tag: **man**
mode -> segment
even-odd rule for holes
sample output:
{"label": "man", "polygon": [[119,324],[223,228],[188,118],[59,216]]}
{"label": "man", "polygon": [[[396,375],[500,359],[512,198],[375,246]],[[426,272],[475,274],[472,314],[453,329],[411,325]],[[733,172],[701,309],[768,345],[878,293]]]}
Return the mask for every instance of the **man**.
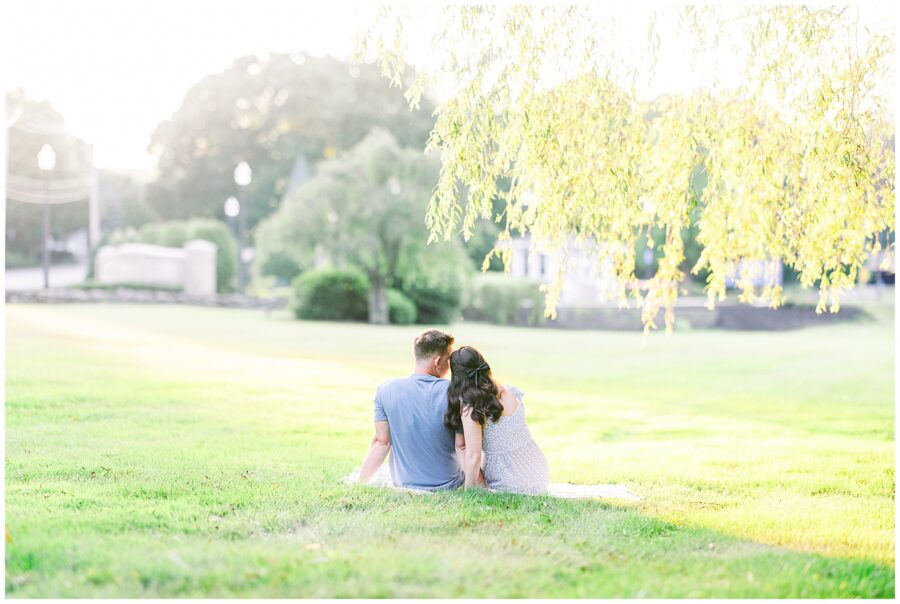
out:
{"label": "man", "polygon": [[395,485],[408,488],[432,491],[457,488],[465,481],[459,461],[464,450],[463,434],[453,434],[443,423],[447,407],[448,380],[442,379],[449,370],[449,360],[454,339],[451,335],[435,330],[428,330],[414,339],[415,369],[411,376],[387,381],[377,389],[374,402],[375,414],[375,435],[358,476],[358,482],[364,484],[368,482],[391,452],[389,464],[391,476]]}

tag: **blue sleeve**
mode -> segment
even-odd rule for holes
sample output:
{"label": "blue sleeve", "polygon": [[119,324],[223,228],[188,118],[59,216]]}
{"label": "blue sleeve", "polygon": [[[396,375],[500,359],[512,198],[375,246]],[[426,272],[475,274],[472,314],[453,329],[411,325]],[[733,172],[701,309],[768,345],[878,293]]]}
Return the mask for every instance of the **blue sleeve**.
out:
{"label": "blue sleeve", "polygon": [[387,421],[387,417],[384,411],[379,388],[376,392],[374,400],[374,421]]}

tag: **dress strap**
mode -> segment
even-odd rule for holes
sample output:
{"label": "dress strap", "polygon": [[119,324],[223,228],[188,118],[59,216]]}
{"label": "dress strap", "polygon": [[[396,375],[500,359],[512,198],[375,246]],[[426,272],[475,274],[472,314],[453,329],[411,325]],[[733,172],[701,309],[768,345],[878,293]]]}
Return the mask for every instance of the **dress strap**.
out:
{"label": "dress strap", "polygon": [[504,386],[511,391],[517,400],[517,407],[515,411],[508,417],[512,417],[520,414],[520,409],[522,414],[524,411],[524,392],[518,388],[510,385]]}
{"label": "dress strap", "polygon": [[506,387],[512,392],[520,403],[524,397],[524,392],[516,386],[506,385]]}

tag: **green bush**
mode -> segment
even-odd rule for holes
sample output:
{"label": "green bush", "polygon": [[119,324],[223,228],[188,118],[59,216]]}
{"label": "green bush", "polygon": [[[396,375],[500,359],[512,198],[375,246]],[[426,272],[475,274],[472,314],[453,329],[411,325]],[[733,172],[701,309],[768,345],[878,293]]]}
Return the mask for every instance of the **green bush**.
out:
{"label": "green bush", "polygon": [[186,241],[190,240],[188,221],[168,221],[166,222],[152,222],[142,225],[137,231],[138,242],[170,247],[182,247]]}
{"label": "green bush", "polygon": [[431,274],[426,273],[408,277],[403,284],[402,292],[416,305],[419,323],[433,323],[446,324],[451,323],[458,318],[462,295],[460,282],[451,275]]}
{"label": "green bush", "polygon": [[6,269],[29,268],[41,265],[41,256],[36,254],[25,252],[27,251],[13,250],[7,249],[5,261],[5,265]]}
{"label": "green bush", "polygon": [[413,301],[417,309],[417,323],[444,324],[452,323],[460,317],[460,310],[468,301],[472,275],[475,272],[471,260],[460,246],[449,243],[429,245],[425,253],[417,257],[417,265],[401,267],[399,289]]}
{"label": "green bush", "polygon": [[414,302],[402,292],[398,290],[392,289],[387,291],[387,295],[389,306],[389,315],[391,324],[404,325],[409,325],[415,323],[417,316],[417,310]]}
{"label": "green bush", "polygon": [[[543,322],[544,295],[539,289],[539,283],[532,280],[491,273],[478,275],[475,281],[472,301],[463,312],[465,319],[484,321],[504,325],[521,324],[524,318],[525,325],[536,326]],[[527,308],[527,314],[523,313],[523,308]]]}
{"label": "green bush", "polygon": [[217,281],[217,291],[226,292],[234,290],[234,282],[238,268],[237,263],[237,243],[228,226],[222,222],[214,219],[197,219],[188,222],[186,226],[187,240],[199,239],[214,243],[217,247],[216,261]]}
{"label": "green bush", "polygon": [[261,274],[268,276],[272,276],[283,282],[288,283],[294,279],[300,274],[301,270],[299,266],[289,254],[279,251],[270,254],[261,267]]}
{"label": "green bush", "polygon": [[368,280],[363,273],[355,269],[325,269],[327,270],[308,271],[297,277],[294,282],[294,294],[293,309],[296,317],[301,319],[351,321],[365,321],[368,317]]}

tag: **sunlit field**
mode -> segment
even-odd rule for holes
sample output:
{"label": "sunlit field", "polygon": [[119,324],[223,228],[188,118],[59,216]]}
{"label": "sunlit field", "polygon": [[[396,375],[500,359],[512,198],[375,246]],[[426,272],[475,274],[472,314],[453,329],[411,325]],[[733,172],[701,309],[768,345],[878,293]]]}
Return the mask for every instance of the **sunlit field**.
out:
{"label": "sunlit field", "polygon": [[169,306],[7,305],[6,450],[6,594],[36,597],[250,597],[691,597],[892,597],[894,593],[894,337],[887,312],[877,321],[775,333],[677,331],[671,337],[656,332],[643,345],[640,333],[534,330],[463,324],[448,327],[459,343],[481,348],[499,379],[525,390],[529,427],[550,461],[553,482],[622,484],[645,497],[642,502],[586,501],[466,492],[419,495],[340,483],[360,463],[371,439],[372,393],[383,379],[412,372],[411,339],[422,328],[295,322],[285,314]]}

